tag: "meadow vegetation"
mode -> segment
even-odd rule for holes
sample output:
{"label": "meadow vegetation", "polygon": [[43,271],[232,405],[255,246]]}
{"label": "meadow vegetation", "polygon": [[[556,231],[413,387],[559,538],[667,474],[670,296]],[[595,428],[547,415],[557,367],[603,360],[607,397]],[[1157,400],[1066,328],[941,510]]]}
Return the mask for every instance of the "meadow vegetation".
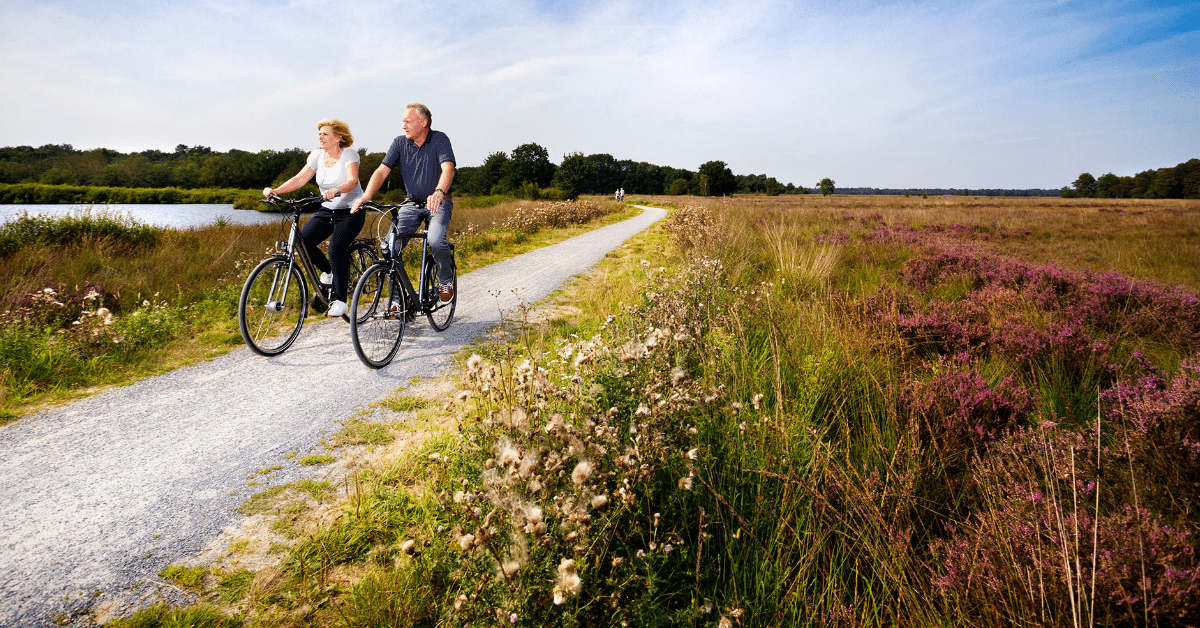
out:
{"label": "meadow vegetation", "polygon": [[527,312],[503,341],[479,346],[463,362],[453,428],[395,462],[361,468],[338,521],[295,542],[277,568],[260,573],[235,605],[212,600],[181,612],[262,626],[596,626],[1193,625],[1200,602],[1197,501],[1200,496],[1200,207],[1195,202],[863,197],[703,200],[673,209],[666,221],[624,247],[557,299],[579,313],[554,319]]}
{"label": "meadow vegetation", "polygon": [[[556,297],[563,318],[525,312],[501,341],[485,342],[463,356],[452,426],[393,462],[363,465],[345,486],[341,517],[281,548],[280,565],[206,590],[204,603],[179,611],[155,606],[111,626],[219,625],[280,626],[593,626],[1194,625],[1200,601],[1197,504],[1200,492],[1200,206],[1194,201],[835,196],[685,200],[661,223],[609,256],[593,273]],[[276,234],[265,228],[216,228],[163,233],[132,256],[119,238],[97,236],[84,247],[31,244],[3,258],[8,281],[21,285],[0,339],[46,338],[27,355],[37,356],[125,319],[168,320],[120,333],[162,351],[155,328],[200,338],[202,329],[224,330],[226,349],[238,340],[229,322],[239,277]],[[521,218],[547,211],[524,204],[456,221],[474,264],[538,243]],[[120,266],[146,256],[166,265],[172,253],[204,268],[208,290],[147,280],[154,264]],[[112,324],[81,287],[98,287]],[[373,433],[363,424],[344,437],[369,444]],[[10,397],[17,381],[12,360],[3,366]],[[88,265],[89,250],[121,251]]]}
{"label": "meadow vegetation", "polygon": [[[287,234],[277,225],[239,226],[220,223],[202,228],[171,230],[144,225],[98,206],[57,218],[26,215],[0,225],[0,394],[0,424],[45,404],[91,392],[100,386],[118,384],[227,351],[242,343],[236,324],[236,303],[245,275]],[[467,202],[456,210],[450,236],[456,241],[459,266],[465,271],[584,230],[624,214],[628,209],[603,200],[554,203],[493,199],[476,207]]]}

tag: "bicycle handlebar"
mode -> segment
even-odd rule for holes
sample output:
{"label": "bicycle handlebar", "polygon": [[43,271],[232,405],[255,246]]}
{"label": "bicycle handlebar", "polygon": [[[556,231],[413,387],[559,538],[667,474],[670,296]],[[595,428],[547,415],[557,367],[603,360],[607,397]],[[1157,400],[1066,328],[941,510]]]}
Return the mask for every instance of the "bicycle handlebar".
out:
{"label": "bicycle handlebar", "polygon": [[306,206],[316,203],[322,202],[325,200],[320,196],[313,195],[296,199],[287,199],[274,194],[265,199],[260,199],[258,202],[266,204],[270,204],[281,208],[286,207],[288,212],[299,214]]}
{"label": "bicycle handlebar", "polygon": [[312,195],[296,199],[287,199],[277,195],[273,194],[265,199],[261,199],[257,202],[271,204],[303,205],[313,202],[317,202],[325,200],[320,196],[316,195]]}

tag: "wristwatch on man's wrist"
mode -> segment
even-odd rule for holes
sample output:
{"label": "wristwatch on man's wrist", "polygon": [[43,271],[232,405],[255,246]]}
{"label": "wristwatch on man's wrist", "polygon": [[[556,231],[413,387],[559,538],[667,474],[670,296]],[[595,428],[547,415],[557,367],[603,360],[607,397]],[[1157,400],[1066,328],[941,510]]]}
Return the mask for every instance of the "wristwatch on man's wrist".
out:
{"label": "wristwatch on man's wrist", "polygon": [[446,192],[443,190],[439,188],[435,190],[435,193],[440,193],[444,195],[446,195]]}

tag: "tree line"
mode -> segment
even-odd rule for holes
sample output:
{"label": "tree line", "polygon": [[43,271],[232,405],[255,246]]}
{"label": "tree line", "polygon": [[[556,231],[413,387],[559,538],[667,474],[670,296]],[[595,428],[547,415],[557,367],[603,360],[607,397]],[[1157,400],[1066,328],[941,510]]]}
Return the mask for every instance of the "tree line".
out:
{"label": "tree line", "polygon": [[509,153],[501,151],[491,153],[481,166],[459,168],[456,186],[464,192],[478,195],[493,194],[526,195],[534,188],[549,188],[561,191],[567,198],[583,194],[610,194],[622,188],[627,194],[720,196],[737,193],[760,193],[768,195],[806,193],[810,191],[790,183],[782,184],[775,178],[764,174],[734,175],[725,162],[717,160],[706,162],[695,171],[628,160],[618,160],[608,154],[567,153],[559,166],[551,163],[547,150],[534,142],[519,146]]}
{"label": "tree line", "polygon": [[[99,187],[200,189],[205,188],[256,189],[280,184],[303,167],[310,151],[298,148],[280,151],[266,150],[255,153],[235,149],[223,153],[204,146],[177,145],[173,152],[149,150],[128,154],[101,148],[83,151],[64,145],[0,147],[0,184],[32,183]],[[723,161],[708,161],[694,171],[615,158],[607,154],[567,154],[559,165],[552,162],[545,147],[529,142],[507,152],[494,152],[479,166],[458,167],[454,191],[472,195],[503,194],[536,198],[542,190],[553,189],[561,196],[570,198],[583,194],[611,194],[620,188],[628,194],[661,194],[718,196],[736,193],[786,194],[810,192],[805,188],[783,183],[764,174],[734,175]],[[382,161],[385,153],[359,149],[362,176],[367,177]],[[401,184],[389,180],[389,187],[396,188]]]}
{"label": "tree line", "polygon": [[1060,195],[1065,197],[1106,198],[1185,199],[1200,199],[1200,159],[1194,158],[1177,166],[1145,171],[1132,176],[1117,176],[1110,172],[1098,178],[1086,172],[1082,173],[1070,187],[1063,187]]}
{"label": "tree line", "polygon": [[[252,152],[234,149],[223,153],[204,146],[177,145],[173,152],[149,150],[128,154],[101,148],[83,151],[64,145],[0,147],[0,184],[32,183],[116,188],[257,189],[282,183],[302,168],[310,151],[298,148]],[[724,161],[712,160],[690,170],[614,158],[608,154],[567,153],[558,165],[552,162],[545,147],[527,142],[508,152],[492,152],[480,166],[459,167],[453,191],[471,195],[500,194],[535,198],[547,191],[568,199],[583,194],[609,195],[621,188],[628,194],[722,196],[736,193],[781,194],[833,193],[831,179],[828,186],[817,184],[812,190],[762,174],[734,175]],[[840,188],[839,194],[950,194],[1039,196],[1056,194],[1066,197],[1134,198],[1200,198],[1200,158],[1173,167],[1144,171],[1132,176],[1119,176],[1109,173],[1097,178],[1085,172],[1070,186],[1058,190],[886,190],[871,188]],[[362,174],[367,177],[381,163],[385,153],[359,150]],[[400,183],[389,179],[388,188],[402,189]]]}

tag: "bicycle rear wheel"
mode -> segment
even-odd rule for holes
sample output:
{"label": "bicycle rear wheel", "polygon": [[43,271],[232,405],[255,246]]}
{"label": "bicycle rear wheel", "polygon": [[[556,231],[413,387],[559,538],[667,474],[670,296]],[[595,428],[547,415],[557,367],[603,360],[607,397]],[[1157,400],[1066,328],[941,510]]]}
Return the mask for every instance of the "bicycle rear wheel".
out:
{"label": "bicycle rear wheel", "polygon": [[390,265],[385,262],[379,262],[369,267],[356,284],[348,313],[350,318],[351,334],[356,353],[362,362],[372,368],[382,368],[393,360],[401,344],[407,314],[404,296],[398,283],[391,273]]}
{"label": "bicycle rear wheel", "polygon": [[445,330],[451,323],[455,312],[458,293],[456,265],[451,254],[451,263],[453,274],[451,284],[453,288],[453,295],[450,300],[444,302],[440,300],[440,282],[436,264],[431,254],[427,259],[424,269],[425,278],[424,282],[426,294],[422,295],[422,300],[426,310],[427,317],[432,327],[439,332]]}
{"label": "bicycle rear wheel", "polygon": [[266,356],[278,355],[291,346],[298,336],[307,313],[307,288],[299,269],[285,258],[277,257],[264,260],[250,273],[240,295],[238,307],[239,330],[247,346],[256,353]]}
{"label": "bicycle rear wheel", "polygon": [[[378,260],[378,254],[373,240],[360,239],[353,242],[348,252],[349,258],[349,275],[347,279],[348,290],[353,291],[363,273]],[[343,319],[349,321],[350,310],[344,315]]]}

